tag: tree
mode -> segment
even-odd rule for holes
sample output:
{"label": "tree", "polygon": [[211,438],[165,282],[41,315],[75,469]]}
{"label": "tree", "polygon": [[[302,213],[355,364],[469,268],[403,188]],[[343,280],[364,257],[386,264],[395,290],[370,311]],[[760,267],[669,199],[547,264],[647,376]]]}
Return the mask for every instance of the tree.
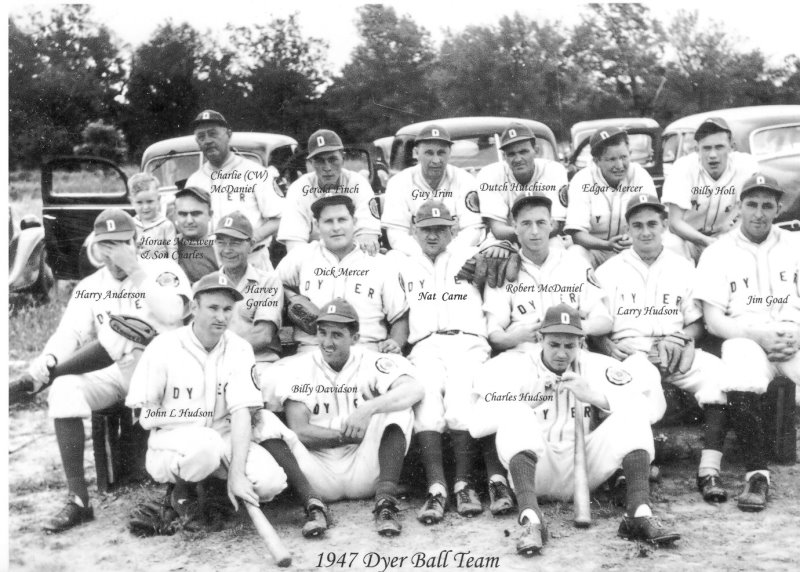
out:
{"label": "tree", "polygon": [[101,120],[97,121],[89,122],[81,134],[83,142],[79,145],[75,147],[74,152],[81,155],[90,155],[103,157],[119,163],[125,160],[127,152],[127,146],[124,134],[118,129],[112,125],[106,124]]}

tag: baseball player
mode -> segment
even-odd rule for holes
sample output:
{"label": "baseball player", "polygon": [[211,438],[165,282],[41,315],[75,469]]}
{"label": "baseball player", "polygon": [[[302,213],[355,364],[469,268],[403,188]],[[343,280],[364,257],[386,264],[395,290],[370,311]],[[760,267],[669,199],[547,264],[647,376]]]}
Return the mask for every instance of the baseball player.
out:
{"label": "baseball player", "polygon": [[224,216],[233,211],[241,211],[247,216],[254,228],[252,262],[258,267],[271,270],[267,248],[270,237],[277,232],[284,203],[283,194],[273,172],[253,161],[236,154],[230,146],[231,130],[223,115],[211,109],[198,114],[191,124],[195,138],[206,160],[199,170],[192,174],[186,182],[186,187],[198,187],[209,192],[211,197],[211,210],[214,226]]}
{"label": "baseball player", "polygon": [[[653,518],[649,503],[649,463],[654,454],[653,437],[640,395],[628,387],[633,376],[615,360],[583,350],[584,333],[578,311],[567,303],[548,308],[540,330],[542,341],[535,351],[517,355],[517,368],[512,379],[492,361],[483,366],[486,374],[507,380],[504,388],[481,394],[474,412],[471,431],[474,436],[496,433],[497,448],[502,462],[509,470],[519,505],[519,520],[522,530],[516,546],[518,553],[528,556],[538,554],[544,541],[544,524],[537,496],[568,498],[573,494],[575,414],[580,415],[584,424],[588,483],[590,490],[596,488],[622,466],[627,480],[626,514],[620,524],[619,535],[658,544],[674,542],[680,537]],[[603,421],[598,425],[592,424],[593,410]]]}
{"label": "baseball player", "polygon": [[698,147],[697,151],[678,159],[665,179],[661,200],[668,206],[671,235],[665,246],[697,262],[703,249],[732,228],[736,221],[736,204],[743,183],[758,170],[758,164],[750,154],[732,150],[732,132],[723,118],[713,117],[705,120],[698,128],[694,136]]}
{"label": "baseball player", "polygon": [[335,132],[328,130],[318,130],[308,138],[308,160],[313,168],[314,172],[303,175],[290,186],[286,196],[286,204],[277,237],[289,250],[318,238],[318,229],[314,227],[311,206],[316,200],[329,195],[345,195],[350,197],[355,206],[355,234],[358,245],[372,256],[378,251],[378,240],[381,233],[378,203],[369,182],[360,174],[343,168],[344,157],[342,152],[344,148],[340,138]]}
{"label": "baseball player", "polygon": [[800,267],[800,244],[794,234],[771,225],[782,209],[783,191],[773,178],[757,173],[743,184],[737,208],[741,221],[739,228],[724,235],[704,251],[698,265],[694,296],[702,301],[707,327],[712,334],[725,340],[722,345],[722,359],[729,370],[723,384],[728,396],[736,431],[745,453],[746,485],[737,501],[741,510],[762,510],[766,505],[769,482],[757,395],[763,394],[772,378],[780,374],[800,384],[800,289],[797,284]]}
{"label": "baseball player", "polygon": [[[415,407],[415,429],[428,482],[428,494],[417,518],[426,525],[442,521],[448,497],[444,472],[441,441],[441,434],[447,427],[453,442],[455,461],[455,479],[454,492],[458,514],[471,516],[482,512],[482,506],[470,481],[474,443],[468,432],[468,418],[472,403],[472,378],[475,370],[489,358],[490,348],[486,338],[486,328],[480,291],[468,282],[455,277],[464,262],[476,251],[476,247],[459,250],[448,249],[456,234],[456,222],[443,201],[430,199],[420,204],[411,230],[423,253],[407,257],[397,254],[409,306],[409,342],[414,346],[408,358],[416,368],[417,377],[425,389],[425,397]],[[513,507],[504,472],[490,475],[490,490],[494,512],[508,511]]]}
{"label": "baseball player", "polygon": [[605,292],[610,317],[613,321],[610,334],[599,340],[603,353],[622,361],[623,367],[635,376],[635,387],[648,398],[650,422],[654,423],[663,416],[666,406],[661,386],[661,379],[693,394],[704,410],[705,423],[704,448],[701,454],[697,483],[703,498],[710,502],[725,502],[727,494],[720,479],[720,466],[725,434],[724,427],[727,398],[720,388],[727,374],[720,359],[694,347],[695,341],[704,335],[701,305],[692,295],[694,269],[691,262],[664,247],[662,238],[668,227],[666,208],[656,197],[644,193],[631,196],[624,214],[633,246],[605,262],[597,270],[598,279]]}
{"label": "baseball player", "polygon": [[114,405],[125,398],[133,369],[141,354],[142,346],[112,330],[109,323],[111,315],[127,315],[142,319],[160,333],[181,326],[188,311],[190,292],[188,280],[178,264],[170,260],[141,261],[136,254],[136,229],[133,219],[121,209],[108,209],[100,213],[94,223],[95,237],[93,247],[105,265],[78,283],[55,333],[51,336],[40,355],[31,362],[28,372],[37,390],[49,382],[51,370],[59,363],[66,362],[77,350],[88,348],[93,340],[100,341],[93,356],[85,356],[81,374],[60,376],[54,380],[48,396],[49,414],[54,420],[55,432],[68,484],[68,498],[64,507],[43,526],[46,532],[60,532],[93,518],[83,466],[85,440],[83,422],[91,413]]}
{"label": "baseball player", "polygon": [[625,228],[624,214],[625,206],[631,194],[645,193],[657,196],[652,178],[642,166],[630,161],[629,138],[624,130],[613,127],[596,131],[592,136],[589,143],[593,161],[586,167],[577,172],[569,184],[567,214],[565,231],[572,236],[574,245],[570,248],[590,261],[594,269],[614,255],[630,247],[631,243]]}
{"label": "baseball player", "polygon": [[290,358],[283,367],[275,368],[277,379],[277,394],[285,408],[287,423],[291,431],[288,435],[275,435],[269,426],[257,426],[255,431],[259,439],[284,436],[305,475],[324,500],[355,499],[375,495],[376,528],[380,535],[394,536],[400,533],[401,526],[397,519],[396,488],[413,430],[413,414],[411,407],[422,398],[424,392],[420,383],[413,378],[412,366],[401,356],[380,354],[358,344],[359,324],[356,309],[341,298],[322,304],[318,324],[319,349]]}
{"label": "baseball player", "polygon": [[[312,206],[312,215],[319,230],[320,239],[290,251],[277,267],[277,274],[286,289],[302,294],[318,307],[324,302],[334,297],[342,297],[355,307],[360,317],[360,342],[380,352],[400,353],[408,336],[408,305],[397,266],[381,254],[371,256],[359,248],[354,236],[357,212],[353,201],[348,195],[330,195],[318,199]],[[299,351],[308,351],[318,344],[317,337],[295,328],[295,340],[300,343]]]}
{"label": "baseball player", "polygon": [[421,251],[419,245],[410,232],[413,219],[420,205],[428,199],[441,200],[458,219],[458,233],[452,247],[476,246],[482,238],[483,230],[476,179],[464,170],[448,164],[453,142],[446,129],[437,125],[428,125],[415,137],[414,156],[419,164],[404,170],[388,180],[381,223],[387,230],[387,237],[392,248],[408,255],[418,255]]}
{"label": "baseball player", "polygon": [[185,187],[175,193],[175,206],[178,252],[178,263],[186,274],[191,284],[195,282],[205,275],[218,270],[218,264],[213,245],[213,239],[209,237],[209,228],[212,211],[210,194],[205,190],[195,187]]}

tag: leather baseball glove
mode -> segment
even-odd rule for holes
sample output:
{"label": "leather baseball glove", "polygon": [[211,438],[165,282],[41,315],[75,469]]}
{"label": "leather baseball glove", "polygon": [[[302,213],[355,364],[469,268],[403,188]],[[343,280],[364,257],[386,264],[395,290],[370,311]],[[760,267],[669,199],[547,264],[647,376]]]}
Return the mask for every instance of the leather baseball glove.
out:
{"label": "leather baseball glove", "polygon": [[158,333],[149,323],[139,318],[133,316],[121,314],[109,314],[109,325],[111,329],[125,338],[146,347]]}
{"label": "leather baseball glove", "polygon": [[681,332],[675,332],[654,341],[653,345],[648,355],[649,360],[657,366],[663,375],[683,374],[687,373],[693,364],[695,351],[694,339]]}
{"label": "leather baseball glove", "polygon": [[136,506],[131,513],[128,525],[130,532],[135,535],[141,537],[145,537],[157,535],[173,535],[179,528],[179,521],[177,512],[170,506],[158,501],[147,501]]}
{"label": "leather baseball glove", "polygon": [[9,405],[30,401],[38,392],[35,391],[36,384],[34,379],[29,374],[24,374],[16,380],[9,383]]}
{"label": "leather baseball glove", "polygon": [[501,242],[488,246],[483,249],[463,265],[456,278],[466,280],[472,283],[481,291],[486,284],[492,288],[501,286],[506,282],[513,282],[518,276],[521,261],[517,248],[509,241],[501,241]]}
{"label": "leather baseball glove", "polygon": [[308,334],[313,335],[317,334],[317,327],[316,322],[320,312],[316,305],[307,297],[287,290],[286,292],[287,306],[287,314],[289,319],[292,324]]}

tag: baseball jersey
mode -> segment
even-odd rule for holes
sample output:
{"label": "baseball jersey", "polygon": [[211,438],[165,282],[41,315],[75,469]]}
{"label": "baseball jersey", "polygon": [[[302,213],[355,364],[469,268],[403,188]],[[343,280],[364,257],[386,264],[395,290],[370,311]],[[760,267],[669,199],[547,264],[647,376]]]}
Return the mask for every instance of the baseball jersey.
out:
{"label": "baseball jersey", "polygon": [[140,257],[144,260],[166,259],[177,260],[177,252],[176,229],[172,222],[163,216],[152,222],[143,223],[137,215],[133,219],[137,229],[137,250]]}
{"label": "baseball jersey", "polygon": [[448,250],[442,253],[433,261],[423,254],[407,257],[395,256],[400,263],[401,285],[405,291],[408,302],[410,335],[408,341],[412,344],[435,332],[443,330],[459,330],[485,338],[487,334],[481,294],[477,288],[467,281],[458,279],[456,275],[467,260],[477,252],[477,247],[452,252]]}
{"label": "baseball jersey", "polygon": [[597,277],[606,295],[606,304],[613,323],[611,337],[614,342],[629,338],[642,351],[649,351],[652,345],[652,338],[666,335],[677,331],[703,317],[701,305],[692,295],[695,269],[692,262],[664,248],[652,265],[647,265],[632,248],[623,251],[600,266],[596,271]]}
{"label": "baseball jersey", "polygon": [[[206,426],[222,432],[227,431],[232,413],[242,408],[259,408],[263,405],[252,348],[246,341],[229,331],[225,331],[212,351],[207,351],[194,333],[193,323],[153,339],[144,351],[133,375],[125,404],[132,408],[160,408],[165,414],[163,418],[151,421],[159,425],[172,424]],[[145,430],[153,426],[147,423],[151,416],[143,416],[140,420]]]}
{"label": "baseball jersey", "polygon": [[[356,247],[340,261],[318,240],[301,247],[291,250],[279,264],[276,270],[279,279],[286,286],[295,288],[319,307],[337,297],[343,298],[355,308],[359,317],[361,342],[378,342],[388,338],[388,325],[393,323],[409,309],[397,265],[381,254],[370,256]],[[317,345],[316,337],[295,329],[295,340],[306,345]]]}
{"label": "baseball jersey", "polygon": [[296,356],[282,363],[282,367],[275,369],[276,381],[276,395],[284,405],[287,399],[304,403],[311,413],[309,422],[317,426],[339,430],[342,421],[348,418],[363,402],[387,393],[398,378],[405,375],[413,375],[413,367],[405,358],[395,355],[382,354],[354,345],[350,350],[350,356],[340,372],[336,372],[325,361],[320,350]]}
{"label": "baseball jersey", "polygon": [[182,326],[184,317],[188,314],[188,302],[192,297],[190,285],[183,271],[175,262],[167,260],[141,262],[143,272],[119,281],[104,267],[80,281],[73,291],[58,327],[45,346],[42,354],[53,354],[60,361],[69,356],[77,349],[95,338],[99,340],[111,358],[117,361],[137,347],[135,343],[112,331],[108,324],[108,314],[125,314],[145,320],[160,333]]}
{"label": "baseball jersey", "polygon": [[178,235],[177,239],[178,249],[178,263],[192,284],[204,276],[218,270],[219,267],[213,246],[214,242],[211,238],[207,237],[197,240],[189,240],[182,237],[182,235]]}
{"label": "baseball jersey", "polygon": [[284,204],[283,193],[271,172],[258,163],[231,152],[223,165],[219,168],[212,166],[210,162],[204,162],[200,169],[191,175],[186,183],[185,187],[199,187],[210,192],[213,227],[216,227],[220,219],[231,212],[240,211],[248,218],[254,229],[258,228],[268,219],[281,217]]}
{"label": "baseball jersey", "polygon": [[[243,295],[244,299],[235,303],[233,314],[228,328],[234,333],[241,334],[247,331],[261,321],[274,323],[279,330],[281,326],[281,314],[283,307],[283,287],[276,273],[263,271],[248,263],[245,273],[236,285],[236,289]],[[268,350],[262,350],[255,356],[257,361],[274,361],[276,356],[275,352]]]}
{"label": "baseball jersey", "polygon": [[800,237],[789,231],[773,227],[768,236],[762,243],[756,244],[747,239],[739,229],[724,235],[703,252],[698,265],[694,293],[695,297],[720,308],[730,317],[748,319],[755,323],[774,321],[792,321],[800,324],[800,286],[797,281],[800,268]]}
{"label": "baseball jersey", "polygon": [[665,179],[662,194],[662,203],[673,204],[685,210],[684,220],[698,231],[708,236],[715,236],[727,232],[735,225],[737,215],[736,204],[741,189],[745,181],[760,169],[757,162],[749,153],[729,152],[726,168],[718,180],[714,180],[703,167],[698,153],[694,152],[677,160]]}
{"label": "baseball jersey", "polygon": [[355,172],[342,168],[339,185],[330,190],[322,190],[319,186],[317,175],[313,172],[305,174],[292,183],[287,192],[284,210],[277,236],[279,242],[294,241],[308,242],[319,238],[318,232],[313,228],[313,217],[310,205],[323,196],[345,194],[353,200],[355,207],[355,221],[356,235],[369,234],[377,236],[381,234],[380,221],[377,200],[367,179]]}
{"label": "baseball jersey", "polygon": [[595,237],[606,240],[625,232],[626,224],[624,215],[628,200],[634,194],[643,192],[657,197],[656,189],[651,177],[643,167],[636,163],[631,163],[625,178],[616,188],[610,187],[605,180],[599,167],[594,162],[577,172],[569,184],[568,195],[568,203],[565,230],[586,231]]}
{"label": "baseball jersey", "polygon": [[544,192],[552,200],[551,215],[555,220],[562,221],[566,219],[566,209],[559,197],[561,189],[568,185],[567,171],[560,163],[546,159],[534,159],[534,177],[524,186],[516,180],[511,169],[506,162],[497,162],[482,168],[477,177],[479,191],[481,216],[512,225],[511,208],[516,197],[533,192]]}
{"label": "baseball jersey", "polygon": [[[521,254],[521,266],[517,280],[499,287],[485,289],[483,306],[487,321],[487,330],[489,334],[495,331],[505,331],[512,323],[523,322],[532,323],[543,320],[546,310],[550,307],[564,302],[578,309],[583,319],[600,308],[604,312],[603,292],[599,287],[589,264],[581,258],[562,249],[550,250],[547,258],[541,266],[537,266],[523,254]],[[521,346],[529,347],[534,344],[527,342]]]}

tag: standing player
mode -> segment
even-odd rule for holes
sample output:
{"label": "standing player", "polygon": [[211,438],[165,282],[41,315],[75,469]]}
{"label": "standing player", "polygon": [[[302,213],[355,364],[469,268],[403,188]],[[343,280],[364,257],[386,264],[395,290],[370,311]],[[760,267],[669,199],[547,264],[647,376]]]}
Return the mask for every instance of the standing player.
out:
{"label": "standing player", "polygon": [[457,218],[459,232],[453,243],[453,247],[476,246],[482,238],[483,224],[481,218],[476,179],[466,171],[448,164],[453,143],[447,131],[438,125],[428,125],[415,137],[414,156],[419,163],[402,171],[388,181],[381,224],[387,229],[387,237],[392,248],[408,255],[419,255],[420,247],[411,234],[411,227],[415,214],[422,203],[430,199],[442,201]]}
{"label": "standing player", "polygon": [[361,249],[373,256],[378,250],[378,240],[381,232],[378,206],[374,193],[368,181],[359,173],[343,168],[344,158],[342,141],[335,132],[328,130],[318,130],[311,135],[308,141],[308,158],[315,172],[303,175],[290,186],[286,196],[286,204],[277,237],[289,250],[318,238],[317,229],[313,227],[312,204],[320,198],[331,195],[348,195],[355,205],[355,216],[356,240]]}
{"label": "standing player", "polygon": [[720,479],[720,467],[725,434],[724,430],[726,395],[719,389],[727,376],[720,358],[693,348],[695,341],[704,335],[701,306],[692,295],[694,269],[691,262],[664,247],[662,238],[668,227],[666,209],[653,195],[639,194],[630,197],[625,214],[633,246],[600,266],[597,271],[599,281],[607,295],[608,310],[613,321],[610,334],[601,340],[602,352],[621,361],[624,368],[633,373],[639,390],[647,397],[650,404],[650,422],[654,423],[663,416],[666,406],[660,383],[661,379],[693,394],[704,410],[705,423],[704,444],[697,477],[698,487],[705,501],[724,502],[728,497]]}
{"label": "standing player", "polygon": [[737,434],[745,453],[746,485],[738,500],[739,509],[755,511],[765,509],[769,485],[769,471],[767,466],[758,399],[776,375],[781,374],[800,385],[800,291],[798,277],[800,270],[800,244],[793,233],[771,226],[781,209],[783,192],[774,179],[757,173],[743,184],[738,205],[741,222],[739,229],[726,234],[704,251],[698,266],[695,296],[702,301],[708,331],[725,340],[722,346],[722,359],[729,371],[723,387],[727,391]]}
{"label": "standing player", "polygon": [[134,316],[145,321],[158,331],[163,332],[181,326],[188,311],[190,292],[188,280],[178,265],[172,260],[141,261],[136,254],[136,233],[134,221],[127,213],[118,209],[108,209],[100,213],[94,223],[94,245],[104,266],[77,284],[56,331],[50,338],[40,356],[31,361],[29,372],[37,390],[49,381],[50,371],[58,363],[64,363],[78,350],[87,346],[96,338],[100,344],[99,353],[85,360],[85,374],[60,376],[54,380],[48,396],[49,414],[54,420],[55,431],[69,491],[66,505],[43,526],[46,532],[60,532],[93,518],[83,466],[85,441],[83,419],[90,417],[92,412],[104,409],[122,401],[126,396],[132,372],[141,354],[142,347],[112,330],[109,324],[110,314]]}
{"label": "standing player", "polygon": [[662,202],[669,207],[670,230],[674,233],[665,246],[696,262],[704,249],[733,227],[736,221],[736,203],[743,183],[758,170],[758,164],[750,154],[732,151],[732,133],[725,119],[713,117],[705,120],[693,135],[699,150],[677,160],[664,182]]}
{"label": "standing player", "polygon": [[625,233],[624,214],[625,206],[631,194],[644,193],[657,196],[652,178],[642,166],[630,161],[629,135],[623,130],[613,127],[596,131],[592,136],[589,143],[593,161],[574,176],[569,185],[567,214],[565,231],[571,235],[575,244],[570,248],[583,256],[596,268],[614,255],[631,246],[630,237]]}
{"label": "standing player", "polygon": [[176,226],[179,233],[177,237],[178,249],[178,263],[184,271],[192,284],[204,276],[219,269],[213,246],[213,240],[209,236],[209,226],[212,213],[210,194],[205,190],[195,187],[184,187],[175,194],[175,204]]}
{"label": "standing player", "polygon": [[[548,308],[540,331],[542,338],[541,346],[525,355],[526,361],[514,373],[515,386],[506,383],[507,392],[497,391],[481,394],[473,416],[472,435],[479,436],[496,432],[497,448],[502,462],[509,470],[519,504],[519,520],[522,530],[516,546],[518,553],[528,556],[540,553],[545,537],[545,528],[537,496],[568,498],[574,493],[574,437],[575,415],[581,415],[584,424],[587,473],[590,491],[604,482],[622,465],[627,481],[626,513],[619,527],[619,536],[659,544],[674,542],[680,536],[667,529],[653,517],[649,503],[648,463],[654,454],[653,438],[640,395],[628,387],[633,376],[612,359],[582,350],[584,333],[577,310],[566,303]],[[484,367],[487,375],[508,379],[507,373],[490,360]],[[592,424],[593,410],[604,420],[597,427]]]}
{"label": "standing player", "polygon": [[[396,536],[402,527],[397,520],[397,485],[411,437],[413,424],[412,406],[422,398],[424,392],[420,383],[413,378],[411,365],[402,357],[379,354],[357,344],[359,336],[358,315],[353,307],[341,298],[322,304],[322,312],[318,320],[319,350],[294,357],[277,370],[277,395],[284,404],[288,426],[294,432],[286,438],[297,461],[313,487],[320,492],[324,500],[357,499],[375,495],[376,529],[382,536]],[[260,440],[277,435],[267,435],[269,428],[256,428]]]}
{"label": "standing player", "polygon": [[[398,269],[384,254],[370,256],[359,248],[355,238],[355,205],[348,195],[330,195],[319,199],[310,207],[321,239],[290,251],[277,267],[278,276],[286,289],[304,295],[319,308],[326,301],[334,297],[342,297],[355,307],[360,317],[360,342],[382,353],[400,353],[408,337],[408,308]],[[296,329],[295,338],[300,344],[299,352],[313,349],[318,342],[315,336]]]}

